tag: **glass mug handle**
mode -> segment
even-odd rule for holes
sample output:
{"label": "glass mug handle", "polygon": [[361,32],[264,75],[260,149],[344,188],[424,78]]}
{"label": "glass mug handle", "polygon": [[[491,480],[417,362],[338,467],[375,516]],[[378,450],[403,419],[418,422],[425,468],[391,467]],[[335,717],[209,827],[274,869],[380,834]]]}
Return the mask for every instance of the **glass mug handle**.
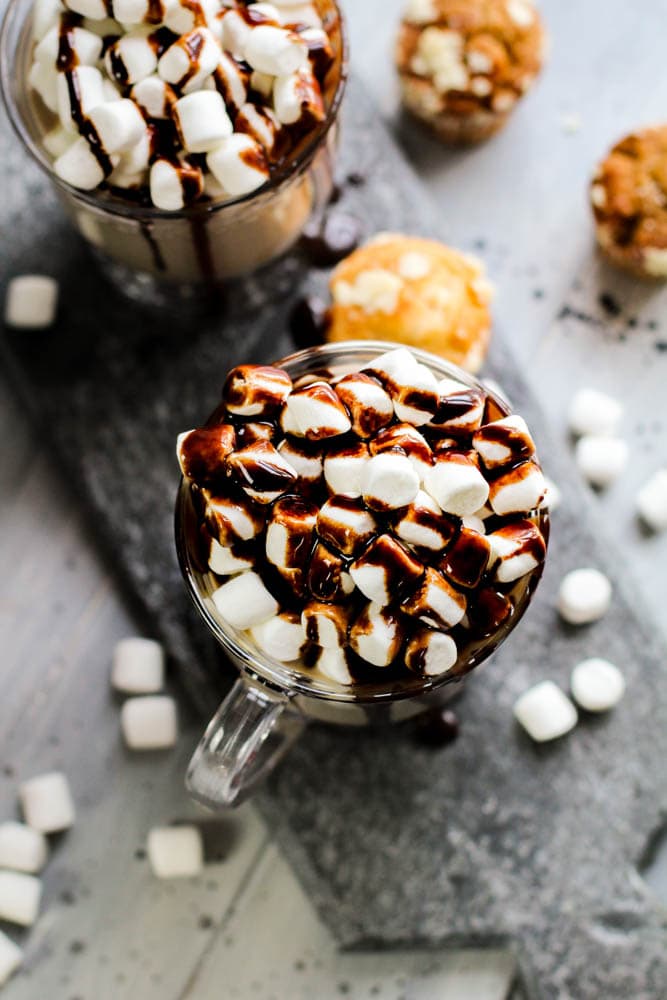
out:
{"label": "glass mug handle", "polygon": [[191,796],[209,809],[217,810],[240,804],[277,764],[291,747],[306,725],[302,715],[290,707],[290,698],[285,694],[273,691],[246,677],[240,677],[209,724],[191,761],[186,776],[186,788]]}

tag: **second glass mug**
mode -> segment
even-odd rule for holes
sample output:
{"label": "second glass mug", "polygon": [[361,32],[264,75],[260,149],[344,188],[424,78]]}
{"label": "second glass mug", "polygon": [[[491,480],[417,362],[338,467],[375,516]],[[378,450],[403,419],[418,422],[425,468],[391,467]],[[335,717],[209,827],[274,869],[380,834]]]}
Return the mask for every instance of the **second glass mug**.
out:
{"label": "second glass mug", "polygon": [[[189,766],[185,784],[193,798],[212,809],[240,804],[280,761],[309,721],[349,726],[362,726],[402,721],[449,700],[455,690],[451,681],[460,681],[466,672],[490,655],[522,618],[541,575],[541,567],[530,575],[516,603],[514,614],[501,631],[476,644],[470,656],[442,678],[414,677],[392,685],[357,688],[338,685],[287,664],[271,659],[259,651],[248,637],[226,625],[210,598],[217,585],[211,574],[198,565],[195,540],[200,530],[188,482],[181,480],[176,507],[176,544],[180,565],[190,596],[203,620],[241,675],[210,723]],[[383,342],[363,341],[341,345],[328,345],[304,350],[275,363],[296,380],[302,376],[324,370],[338,374],[360,370],[380,354],[397,346]],[[416,359],[430,367],[438,379],[449,377],[473,388],[482,384],[458,367],[423,351],[412,350]],[[544,509],[536,513],[537,524],[548,541],[549,515]],[[483,386],[501,416],[509,413],[506,403]]]}

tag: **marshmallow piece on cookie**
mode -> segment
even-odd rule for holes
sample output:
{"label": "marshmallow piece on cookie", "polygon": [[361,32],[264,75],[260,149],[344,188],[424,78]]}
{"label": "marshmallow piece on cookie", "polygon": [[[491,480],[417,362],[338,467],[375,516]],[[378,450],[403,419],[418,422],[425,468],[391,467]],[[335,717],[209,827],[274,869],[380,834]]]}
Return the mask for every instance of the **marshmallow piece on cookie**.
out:
{"label": "marshmallow piece on cookie", "polygon": [[310,440],[315,441],[337,436],[348,432],[352,426],[347,412],[332,388],[328,383],[318,381],[292,392],[285,404],[285,410],[289,420],[297,427],[300,433]]}
{"label": "marshmallow piece on cookie", "polygon": [[232,134],[233,128],[222,97],[217,91],[208,91],[201,90],[186,95],[177,100],[173,108],[173,116],[184,147],[190,153],[203,153],[211,151],[224,139]]}
{"label": "marshmallow piece on cookie", "polygon": [[205,519],[211,533],[223,546],[229,547],[240,541],[247,541],[256,536],[263,529],[263,520],[249,500],[245,502],[239,498],[231,498],[223,496],[215,496],[204,490],[206,505]]}
{"label": "marshmallow piece on cookie", "polygon": [[135,694],[148,694],[160,692],[164,685],[165,657],[163,646],[154,640],[138,637],[129,637],[119,641],[114,648],[112,663],[111,678],[112,687],[118,691]]}
{"label": "marshmallow piece on cookie", "polygon": [[156,75],[150,75],[133,86],[131,93],[131,98],[145,113],[150,119],[163,120],[170,117],[171,108],[177,100],[175,92],[169,84]]}
{"label": "marshmallow piece on cookie", "polygon": [[300,616],[291,612],[283,612],[250,629],[251,638],[262,652],[280,662],[292,662],[300,658],[302,647],[305,641],[305,635]]}
{"label": "marshmallow piece on cookie", "polygon": [[622,673],[616,665],[602,658],[589,658],[578,663],[572,670],[570,682],[571,691],[575,701],[583,709],[590,712],[606,712],[616,706],[622,698],[625,692],[625,680]]}
{"label": "marshmallow piece on cookie", "polygon": [[172,697],[164,695],[146,695],[126,699],[121,709],[121,729],[126,746],[132,750],[147,751],[172,748],[176,743],[178,734],[178,721],[175,701]]}
{"label": "marshmallow piece on cookie", "polygon": [[187,479],[204,487],[219,485],[226,481],[226,459],[232,452],[236,443],[236,434],[231,424],[219,424],[195,429],[181,433],[177,439],[177,457],[182,474]]}
{"label": "marshmallow piece on cookie", "polygon": [[48,844],[44,834],[22,823],[11,821],[0,823],[0,869],[7,869],[32,874],[39,873],[46,863],[48,855]]}
{"label": "marshmallow piece on cookie", "polygon": [[375,666],[382,667],[389,666],[399,653],[405,634],[404,629],[396,615],[379,605],[369,603],[352,625],[349,634],[349,645],[363,659]]}
{"label": "marshmallow piece on cookie", "polygon": [[67,131],[74,133],[78,132],[78,123],[73,114],[71,99],[71,92],[75,93],[77,98],[77,109],[75,113],[87,117],[94,107],[105,102],[102,74],[95,66],[78,66],[73,69],[57,74],[57,98],[58,114],[63,128]]}
{"label": "marshmallow piece on cookie", "polygon": [[456,664],[458,653],[455,641],[448,635],[441,632],[424,628],[417,631],[407,644],[405,652],[405,663],[409,670],[421,676],[429,678],[442,676],[452,669]]}
{"label": "marshmallow piece on cookie", "polygon": [[158,65],[158,61],[155,49],[148,36],[149,32],[143,28],[136,28],[114,41],[105,52],[104,61],[109,77],[123,87],[135,84],[154,73]]}
{"label": "marshmallow piece on cookie", "polygon": [[326,677],[342,685],[349,685],[353,684],[353,678],[350,672],[344,650],[339,648],[325,648],[321,650],[316,662],[317,669]]}
{"label": "marshmallow piece on cookie", "polygon": [[612,592],[611,583],[605,575],[595,568],[581,568],[569,572],[563,579],[559,588],[557,606],[561,617],[570,624],[575,625],[589,624],[602,618],[608,610],[611,602]]}
{"label": "marshmallow piece on cookie", "polygon": [[204,852],[202,836],[199,828],[193,825],[181,825],[172,827],[154,828],[149,831],[147,842],[147,853],[152,872],[158,878],[166,879],[198,876],[202,872],[204,864]]}
{"label": "marshmallow piece on cookie", "polygon": [[67,777],[61,772],[49,772],[30,779],[20,785],[18,793],[26,823],[31,827],[45,834],[59,832],[73,826],[75,818],[75,811]]}
{"label": "marshmallow piece on cookie", "polygon": [[36,329],[44,329],[52,325],[56,317],[59,289],[58,283],[50,276],[25,274],[14,277],[8,282],[4,310],[4,320],[7,325],[15,328]]}
{"label": "marshmallow piece on cookie", "polygon": [[489,495],[489,486],[473,461],[461,453],[445,453],[437,456],[433,465],[427,472],[425,478],[425,488],[444,512],[462,517],[473,514],[484,506]]}
{"label": "marshmallow piece on cookie", "polygon": [[477,587],[488,566],[491,554],[491,545],[489,540],[485,535],[464,526],[459,533],[441,561],[440,568],[447,577],[457,585],[468,589]]}
{"label": "marshmallow piece on cookie", "polygon": [[59,178],[79,190],[92,190],[104,181],[105,174],[98,160],[92,152],[89,143],[81,136],[62,154],[54,162],[53,167],[54,171]]}
{"label": "marshmallow piece on cookie", "polygon": [[363,441],[356,442],[333,447],[326,455],[323,464],[323,469],[325,481],[332,494],[340,494],[344,493],[350,496],[360,496],[362,491],[362,480],[365,468],[370,458],[368,447]]}
{"label": "marshmallow piece on cookie", "polygon": [[354,373],[344,377],[335,384],[335,391],[348,411],[352,422],[352,429],[357,436],[364,439],[371,438],[392,421],[394,414],[393,403],[388,394],[376,380],[362,373]]}
{"label": "marshmallow piece on cookie", "polygon": [[661,469],[646,482],[637,494],[637,511],[644,522],[653,532],[661,532],[667,530],[667,469]]}
{"label": "marshmallow piece on cookie", "polygon": [[250,193],[263,185],[269,178],[269,168],[263,148],[251,137],[242,133],[234,133],[206,156],[208,168],[231,197],[237,197]]}
{"label": "marshmallow piece on cookie", "polygon": [[253,571],[247,571],[231,578],[217,589],[212,596],[213,603],[226,622],[234,628],[244,630],[260,625],[279,613],[279,605],[266,588],[260,576]]}
{"label": "marshmallow piece on cookie", "polygon": [[623,408],[617,400],[604,393],[592,388],[583,388],[577,392],[570,404],[568,415],[568,421],[570,429],[574,435],[613,435],[617,429],[623,414]]}
{"label": "marshmallow piece on cookie", "polygon": [[348,556],[355,555],[368,543],[377,530],[377,523],[360,498],[350,494],[339,494],[332,497],[320,508],[317,518],[317,530],[319,535],[326,544]]}
{"label": "marshmallow piece on cookie", "polygon": [[574,728],[578,718],[576,709],[568,697],[551,680],[538,683],[528,690],[515,701],[513,712],[518,722],[535,742],[547,742],[561,737]]}
{"label": "marshmallow piece on cookie", "polygon": [[261,440],[247,447],[232,453],[227,459],[227,467],[234,482],[252,499],[261,504],[272,503],[292,488],[298,477],[297,473],[285,458],[270,442]]}
{"label": "marshmallow piece on cookie", "polygon": [[499,515],[504,515],[516,513],[525,513],[538,508],[544,499],[546,488],[543,474],[539,466],[534,461],[528,460],[514,467],[493,481],[490,486],[489,497],[491,506],[494,512]]}
{"label": "marshmallow piece on cookie", "polygon": [[543,562],[546,554],[546,544],[538,527],[530,520],[524,519],[508,524],[487,536],[491,551],[491,562],[496,563],[495,576],[500,583],[510,583],[531,572]]}
{"label": "marshmallow piece on cookie", "polygon": [[166,159],[160,157],[151,165],[149,181],[151,199],[154,206],[167,211],[178,211],[197,199],[203,190],[203,174],[199,168],[183,161],[177,165]]}
{"label": "marshmallow piece on cookie", "polygon": [[355,561],[350,568],[350,574],[355,585],[370,601],[384,606],[414,588],[422,577],[424,572],[424,567],[405,547],[390,535],[384,534],[377,537]]}
{"label": "marshmallow piece on cookie", "polygon": [[276,26],[267,24],[254,27],[247,36],[243,48],[243,58],[255,70],[277,77],[293,73],[306,63],[308,58],[308,46],[295,32]]}
{"label": "marshmallow piece on cookie", "polygon": [[21,966],[23,959],[23,952],[4,932],[0,931],[0,989],[6,984],[17,969]]}
{"label": "marshmallow piece on cookie", "polygon": [[304,120],[316,123],[323,121],[326,115],[320,87],[310,68],[303,67],[293,73],[276,77],[273,84],[273,108],[279,122],[284,125],[292,125]]}
{"label": "marshmallow piece on cookie", "polygon": [[220,47],[212,33],[206,27],[199,27],[178,38],[162,55],[157,63],[157,70],[160,77],[168,83],[181,87],[187,93],[189,89],[196,89],[202,85],[205,79],[213,73],[219,63]]}
{"label": "marshmallow piece on cookie", "polygon": [[408,457],[396,451],[388,451],[373,456],[366,463],[362,471],[359,485],[365,502],[372,510],[383,511],[394,510],[411,504],[415,499],[419,491],[419,477]]}
{"label": "marshmallow piece on cookie", "polygon": [[423,548],[435,551],[443,551],[456,533],[456,523],[442,513],[439,507],[429,494],[424,491],[420,490],[412,503],[402,512],[394,527],[395,532],[402,541],[416,548]]}
{"label": "marshmallow piece on cookie", "polygon": [[2,870],[0,874],[0,919],[9,922],[25,927],[33,926],[38,916],[42,892],[42,885],[40,880],[33,875],[12,871]]}
{"label": "marshmallow piece on cookie", "polygon": [[515,463],[532,457],[535,452],[535,445],[529,430],[523,418],[515,414],[482,426],[474,433],[472,442],[486,469],[494,469],[510,462]]}
{"label": "marshmallow piece on cookie", "polygon": [[292,389],[292,381],[289,375],[282,369],[269,366],[255,365],[242,365],[234,368],[228,375],[223,387],[222,396],[226,408],[233,414],[244,417],[268,416],[274,414],[286,400]]}
{"label": "marshmallow piece on cookie", "polygon": [[585,435],[578,440],[575,451],[575,459],[578,469],[590,485],[600,488],[606,488],[616,481],[626,468],[629,457],[629,448],[625,440],[604,435]]}
{"label": "marshmallow piece on cookie", "polygon": [[145,131],[146,127],[144,119],[139,109],[133,100],[127,99],[122,99],[101,104],[91,110],[88,117],[106,154],[123,153],[138,143]]}
{"label": "marshmallow piece on cookie", "polygon": [[305,605],[301,618],[302,626],[308,640],[323,648],[341,648],[346,645],[349,625],[350,610],[341,606],[317,601],[311,601]]}
{"label": "marshmallow piece on cookie", "polygon": [[420,484],[424,481],[426,474],[433,464],[433,453],[429,445],[421,433],[413,425],[406,423],[395,424],[380,431],[369,443],[371,454],[379,454],[396,451],[403,453],[409,458],[419,478]]}
{"label": "marshmallow piece on cookie", "polygon": [[427,567],[423,580],[407,601],[402,606],[402,610],[426,624],[435,628],[450,628],[458,624],[466,613],[467,602],[465,596],[454,589],[443,576],[431,567]]}
{"label": "marshmallow piece on cookie", "polygon": [[318,543],[311,557],[308,569],[307,584],[311,595],[318,601],[335,603],[342,602],[354,589],[354,582],[351,576],[347,571],[345,562],[338,554],[331,551],[322,543]]}
{"label": "marshmallow piece on cookie", "polygon": [[448,432],[459,432],[472,433],[480,427],[484,416],[485,400],[484,394],[475,387],[470,387],[453,379],[445,378],[438,382],[439,405],[431,422],[433,428]]}

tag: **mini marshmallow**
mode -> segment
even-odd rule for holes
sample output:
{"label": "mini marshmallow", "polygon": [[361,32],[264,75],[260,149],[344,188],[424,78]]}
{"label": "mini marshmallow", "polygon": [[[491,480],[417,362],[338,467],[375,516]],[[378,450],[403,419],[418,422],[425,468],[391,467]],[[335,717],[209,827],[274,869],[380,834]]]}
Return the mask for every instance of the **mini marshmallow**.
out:
{"label": "mini marshmallow", "polygon": [[395,414],[398,420],[419,426],[430,422],[434,417],[439,405],[438,383],[431,370],[424,365],[418,364],[410,372],[404,384],[399,384],[389,391],[394,403]]}
{"label": "mini marshmallow", "polygon": [[322,122],[326,115],[320,87],[317,81],[309,67],[303,67],[296,72],[275,78],[273,86],[273,106],[277,119],[284,125],[295,124],[304,119],[314,122]]}
{"label": "mini marshmallow", "polygon": [[165,656],[163,646],[154,640],[138,637],[129,637],[119,641],[115,647],[112,660],[111,681],[112,687],[118,691],[136,694],[147,694],[159,692],[164,687]]}
{"label": "mini marshmallow", "polygon": [[533,571],[545,559],[546,547],[542,534],[534,523],[525,519],[510,523],[487,536],[491,549],[491,562],[497,562],[495,574],[497,580],[502,583],[509,583]]}
{"label": "mini marshmallow", "polygon": [[252,628],[250,632],[251,637],[260,650],[267,655],[281,662],[292,662],[299,659],[305,638],[300,616],[293,613],[286,612],[269,619],[265,622]]}
{"label": "mini marshmallow", "polygon": [[569,427],[573,434],[580,435],[613,435],[616,431],[623,414],[623,408],[616,400],[606,394],[591,388],[583,388],[577,392],[570,404],[568,415]]}
{"label": "mini marshmallow", "polygon": [[0,931],[0,988],[5,985],[14,973],[21,966],[23,959],[23,952],[4,932]]}
{"label": "mini marshmallow", "polygon": [[445,453],[437,457],[434,464],[427,472],[425,478],[425,488],[444,512],[460,516],[466,516],[474,513],[485,504],[489,494],[489,486],[477,467],[468,457],[457,453]]}
{"label": "mini marshmallow", "polygon": [[345,377],[335,384],[335,391],[349,413],[354,433],[361,438],[371,438],[392,421],[394,413],[392,399],[377,381],[361,373],[353,373]]}
{"label": "mini marshmallow", "polygon": [[176,744],[178,736],[178,723],[175,699],[165,695],[147,695],[127,698],[121,709],[121,729],[126,746],[132,750],[146,751],[171,748]]}
{"label": "mini marshmallow", "polygon": [[555,683],[546,680],[535,685],[518,698],[514,705],[514,715],[518,722],[535,742],[546,742],[563,736],[574,728],[578,718],[576,709],[570,700]]}
{"label": "mini marshmallow", "polygon": [[431,567],[427,567],[423,580],[402,607],[407,613],[420,619],[424,624],[437,628],[450,628],[458,624],[465,615],[467,604],[466,597],[454,589],[443,576]]}
{"label": "mini marshmallow", "polygon": [[259,533],[263,526],[262,519],[249,502],[245,503],[239,499],[212,496],[206,492],[206,521],[214,537],[224,546],[231,546],[240,541],[248,541]]}
{"label": "mini marshmallow", "polygon": [[[115,19],[123,25],[140,24],[144,22],[158,23],[163,19],[159,15],[155,20],[151,15],[151,11],[149,3],[145,0],[113,0],[113,15]],[[166,4],[160,4],[167,8],[164,18],[165,22],[169,12],[170,5]]]}
{"label": "mini marshmallow", "polygon": [[51,277],[44,275],[32,275],[28,274],[14,277],[8,282],[5,302],[4,317],[6,325],[17,328],[43,329],[53,324],[56,315],[59,291],[58,283]]}
{"label": "mini marshmallow", "polygon": [[288,397],[284,409],[289,418],[304,436],[314,441],[337,436],[350,430],[351,423],[346,410],[328,383],[318,381],[294,392]]}
{"label": "mini marshmallow", "polygon": [[144,119],[136,104],[131,99],[123,99],[98,105],[91,110],[88,116],[99,138],[102,147],[107,154],[126,152],[140,140],[146,128]]}
{"label": "mini marshmallow", "polygon": [[318,669],[325,677],[342,685],[350,685],[354,682],[348,666],[344,650],[337,648],[326,648],[321,650],[316,664]]}
{"label": "mini marshmallow", "polygon": [[232,452],[236,444],[236,432],[230,424],[216,424],[181,433],[177,439],[177,457],[182,474],[185,478],[202,486],[211,486],[220,485],[226,481],[226,459]]}
{"label": "mini marshmallow", "polygon": [[213,573],[223,576],[230,576],[244,571],[253,567],[252,559],[236,556],[232,549],[228,547],[221,546],[217,540],[212,539],[209,553],[208,566]]}
{"label": "mini marshmallow", "polygon": [[439,405],[431,422],[432,428],[447,431],[457,431],[469,433],[475,432],[480,426],[484,417],[485,401],[484,394],[477,388],[470,387],[453,379],[445,378],[438,382]]}
{"label": "mini marshmallow", "polygon": [[480,456],[485,467],[492,470],[509,462],[515,463],[532,457],[535,452],[535,445],[529,430],[523,418],[516,414],[482,426],[474,433],[472,441],[473,446]]}
{"label": "mini marshmallow", "polygon": [[198,27],[192,31],[178,38],[162,55],[157,64],[158,75],[168,83],[185,88],[194,81],[200,87],[204,80],[213,73],[218,64],[220,56],[220,47],[215,38],[207,28]]}
{"label": "mini marshmallow", "polygon": [[101,184],[105,176],[104,172],[98,160],[93,153],[86,139],[80,137],[62,154],[55,160],[53,165],[54,171],[59,178],[72,186],[81,190],[92,190]]}
{"label": "mini marshmallow", "polygon": [[308,49],[308,58],[313,71],[322,80],[335,59],[334,50],[328,35],[320,21],[320,25],[307,25],[303,27],[299,24],[298,33],[302,40],[306,42]]}
{"label": "mini marshmallow", "polygon": [[382,667],[389,666],[399,653],[405,634],[398,618],[382,606],[370,603],[361,613],[350,629],[349,642],[352,649],[363,659],[375,666]]}
{"label": "mini marshmallow", "polygon": [[468,589],[477,587],[488,566],[491,554],[491,542],[485,535],[463,526],[453,543],[449,548],[440,564],[440,568],[445,575],[458,586]]}
{"label": "mini marshmallow", "polygon": [[578,663],[572,670],[570,682],[571,691],[574,699],[580,707],[589,712],[606,712],[616,706],[622,698],[625,692],[625,680],[622,673],[616,665],[602,658],[589,658]]}
{"label": "mini marshmallow", "polygon": [[360,481],[361,493],[366,504],[374,510],[382,511],[399,509],[413,503],[419,491],[419,477],[408,457],[392,450],[374,456],[367,461],[362,471]]}
{"label": "mini marshmallow", "polygon": [[424,491],[420,490],[415,499],[401,514],[399,520],[395,524],[394,529],[399,538],[408,544],[417,548],[423,548],[435,551],[442,551],[451,540],[456,530],[455,522],[443,515],[439,507],[429,494]]}
{"label": "mini marshmallow", "polygon": [[[69,48],[75,53],[77,65],[95,65],[100,57],[102,50],[102,40],[98,35],[78,26],[68,30],[67,37]],[[60,45],[60,25],[56,24],[48,31],[34,50],[34,55],[38,62],[49,65],[52,69],[57,64]]]}
{"label": "mini marshmallow", "polygon": [[42,885],[40,880],[32,875],[11,871],[0,871],[0,919],[25,927],[32,926],[38,917],[42,891]]}
{"label": "mini marshmallow", "polygon": [[267,99],[272,96],[274,80],[273,76],[253,71],[249,81],[251,88],[261,95],[263,98]]}
{"label": "mini marshmallow", "polygon": [[367,445],[362,441],[345,446],[335,447],[328,452],[324,460],[323,467],[325,481],[332,494],[340,494],[344,493],[350,496],[360,496],[362,491],[362,480],[365,468],[370,458]]}
{"label": "mini marshmallow", "polygon": [[426,475],[433,463],[433,452],[423,436],[416,428],[407,423],[400,423],[386,428],[378,433],[376,437],[369,442],[371,454],[380,454],[387,451],[396,451],[401,452],[409,458],[422,484]]}
{"label": "mini marshmallow", "polygon": [[377,524],[375,519],[358,496],[344,494],[339,494],[326,501],[317,514],[317,533],[331,547],[348,556],[355,555],[366,545],[377,531]]}
{"label": "mini marshmallow", "polygon": [[268,155],[273,151],[280,128],[280,124],[271,109],[260,107],[250,103],[246,103],[240,109],[234,120],[234,128],[236,132],[247,134],[260,144]]}
{"label": "mini marshmallow", "polygon": [[[47,109],[54,113],[58,113],[58,75],[54,66],[35,61],[32,65],[28,75],[28,84],[39,96]],[[64,152],[64,148],[50,154],[54,156]],[[47,151],[51,152],[46,143],[42,140]]]}
{"label": "mini marshmallow", "polygon": [[[245,105],[250,78],[248,71],[231,56],[228,52],[222,51],[219,63],[214,72],[214,80],[216,88],[221,94],[231,116],[236,117]],[[245,131],[243,128],[238,131]]]}
{"label": "mini marshmallow", "polygon": [[44,834],[24,824],[18,822],[8,821],[0,824],[0,868],[34,874],[39,872],[46,863],[48,855],[48,844]]}
{"label": "mini marshmallow", "polygon": [[245,417],[266,416],[273,415],[286,400],[292,389],[292,379],[283,369],[267,366],[255,365],[241,365],[232,369],[225,381],[222,392],[223,403],[232,414]]}
{"label": "mini marshmallow", "polygon": [[349,609],[339,606],[311,600],[304,608],[301,618],[302,627],[307,639],[323,648],[341,648],[346,645],[349,625]]}
{"label": "mini marshmallow", "polygon": [[[32,33],[35,41],[41,40],[53,26],[57,25],[63,12],[63,6],[59,0],[36,0],[32,6]],[[98,1],[102,4],[102,0]]]}
{"label": "mini marshmallow", "polygon": [[291,25],[305,25],[310,28],[322,28],[322,21],[318,12],[313,3],[305,3],[300,0],[295,0],[295,2],[286,2],[283,0],[275,5],[281,9],[281,16],[283,23]]}
{"label": "mini marshmallow", "polygon": [[447,673],[456,664],[458,653],[455,641],[450,636],[438,631],[433,631],[426,629],[420,629],[407,644],[405,652],[405,665],[413,672],[426,677],[437,677]]}
{"label": "mini marshmallow", "polygon": [[339,555],[330,551],[324,544],[318,543],[310,559],[308,570],[307,584],[311,595],[320,602],[342,602],[346,596],[354,590],[354,582],[351,576],[347,573],[345,563]]}
{"label": "mini marshmallow", "polygon": [[661,469],[652,476],[638,492],[636,501],[638,513],[646,525],[655,532],[661,532],[667,530],[667,469]]}
{"label": "mini marshmallow", "polygon": [[65,7],[70,10],[92,20],[99,20],[106,19],[108,15],[107,6],[104,0],[63,0]]}
{"label": "mini marshmallow", "polygon": [[262,504],[272,503],[293,487],[298,477],[297,473],[281,453],[269,441],[258,441],[248,447],[234,452],[227,458],[227,466],[232,478],[250,498]]}
{"label": "mini marshmallow", "polygon": [[183,825],[171,827],[155,828],[150,830],[147,840],[147,856],[153,873],[156,877],[164,879],[184,877],[194,877],[202,873],[204,862],[204,852],[202,836],[199,828],[193,825]]}
{"label": "mini marshmallow", "polygon": [[141,137],[137,143],[126,152],[120,155],[119,162],[108,179],[110,184],[123,187],[144,186],[148,180],[148,168],[152,153],[151,134],[146,127]]}
{"label": "mini marshmallow", "polygon": [[263,148],[251,137],[242,133],[234,133],[207,155],[207,166],[230,196],[237,197],[250,193],[263,185],[269,178],[269,168]]}
{"label": "mini marshmallow", "polygon": [[461,520],[462,526],[467,528],[480,534],[486,534],[486,527],[483,519],[476,514],[464,516]]}
{"label": "mini marshmallow", "polygon": [[365,370],[375,375],[390,392],[390,387],[395,387],[407,384],[413,374],[418,371],[419,363],[407,348],[400,347],[381,354],[368,365]]}
{"label": "mini marshmallow", "polygon": [[295,470],[302,484],[312,485],[318,482],[323,474],[323,460],[321,454],[317,451],[309,451],[308,449],[314,447],[306,442],[302,445],[285,438],[278,446],[278,450]]}
{"label": "mini marshmallow", "polygon": [[156,75],[150,75],[133,86],[131,93],[131,98],[145,113],[150,118],[160,120],[170,118],[170,109],[176,101],[175,93],[169,84]]}
{"label": "mini marshmallow", "polygon": [[392,600],[416,586],[424,572],[424,567],[396,540],[388,534],[382,534],[375,539],[350,567],[350,574],[355,585],[370,601],[385,606]]}
{"label": "mini marshmallow", "polygon": [[[164,24],[175,34],[184,35],[190,32],[198,26],[206,22],[215,20],[215,13],[219,10],[219,6],[215,1],[203,0],[192,2],[188,0],[183,4],[178,0],[170,0],[166,5],[167,8],[162,19]],[[221,25],[218,21],[218,27],[221,33]],[[213,25],[214,34],[218,29]],[[136,2],[136,0],[129,0],[129,2]]]}
{"label": "mini marshmallow", "polygon": [[105,54],[105,64],[109,77],[122,86],[135,84],[152,75],[158,67],[158,61],[156,51],[149,38],[146,29],[137,28],[120,37],[110,45]]}
{"label": "mini marshmallow", "polygon": [[489,495],[491,507],[496,514],[501,515],[516,513],[526,513],[539,507],[544,498],[546,488],[541,468],[534,462],[529,460],[511,469],[491,483]]}
{"label": "mini marshmallow", "polygon": [[241,630],[249,629],[261,624],[278,613],[280,609],[277,602],[266,588],[260,576],[253,571],[247,571],[231,578],[217,589],[212,596],[213,603],[226,622],[234,628]]}
{"label": "mini marshmallow", "polygon": [[603,573],[593,568],[581,568],[566,574],[560,585],[557,604],[560,615],[568,624],[579,625],[595,622],[605,615],[611,603],[612,589],[610,581]]}
{"label": "mini marshmallow", "polygon": [[274,76],[281,76],[293,73],[307,62],[308,54],[308,47],[295,32],[267,24],[254,27],[247,37],[243,49],[243,57],[253,69]]}
{"label": "mini marshmallow", "polygon": [[609,487],[619,477],[626,468],[629,457],[629,449],[627,443],[622,439],[601,435],[585,435],[578,440],[575,451],[575,460],[579,470],[588,483],[599,488]]}
{"label": "mini marshmallow", "polygon": [[223,99],[217,91],[196,91],[177,100],[173,109],[174,118],[185,149],[190,153],[205,153],[213,149],[224,139],[232,134],[233,128],[227,113]]}
{"label": "mini marshmallow", "polygon": [[155,161],[151,166],[149,181],[151,199],[155,207],[168,211],[177,211],[196,199],[201,193],[203,189],[203,174],[199,168],[183,162],[177,166],[162,158]]}
{"label": "mini marshmallow", "polygon": [[228,52],[239,58],[243,58],[245,45],[253,29],[238,11],[233,8],[224,13],[221,19],[222,47]]}
{"label": "mini marshmallow", "polygon": [[71,70],[57,75],[57,96],[58,112],[62,126],[69,132],[78,132],[78,126],[72,111],[70,85],[77,98],[77,106],[81,115],[88,116],[92,109],[105,101],[102,75],[98,69],[92,66],[78,66]]}
{"label": "mini marshmallow", "polygon": [[18,793],[26,823],[31,827],[45,834],[60,832],[71,827],[75,820],[75,809],[66,775],[60,772],[50,772],[30,779],[20,785]]}
{"label": "mini marshmallow", "polygon": [[304,499],[296,497],[288,497],[275,503],[267,528],[265,545],[267,560],[294,584],[298,585],[313,547],[315,526],[317,515],[317,506]]}

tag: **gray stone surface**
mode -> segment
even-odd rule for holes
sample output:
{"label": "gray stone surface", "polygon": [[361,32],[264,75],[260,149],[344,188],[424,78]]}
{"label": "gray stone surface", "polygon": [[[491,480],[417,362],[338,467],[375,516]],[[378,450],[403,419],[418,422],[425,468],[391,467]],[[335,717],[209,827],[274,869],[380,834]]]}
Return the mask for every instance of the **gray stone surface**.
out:
{"label": "gray stone surface", "polygon": [[[401,730],[380,736],[312,729],[260,800],[322,914],[343,944],[511,944],[517,950],[523,983],[530,998],[657,1000],[667,994],[665,915],[637,875],[636,864],[667,808],[665,655],[636,601],[624,591],[612,549],[594,530],[587,497],[573,479],[566,456],[553,445],[521,378],[516,376],[500,330],[490,368],[535,427],[549,472],[565,487],[566,501],[555,517],[550,564],[542,588],[521,629],[471,680],[459,706],[465,735],[453,746],[436,752],[415,747]],[[225,317],[191,320],[139,312],[109,293],[60,215],[48,191],[5,136],[0,147],[6,172],[3,226],[13,236],[0,247],[3,279],[16,270],[39,269],[58,274],[64,289],[58,329],[44,336],[4,335],[3,357],[21,379],[25,398],[82,497],[113,564],[141,608],[171,644],[189,691],[203,709],[211,709],[226,677],[187,606],[172,553],[171,514],[176,478],[172,444],[177,431],[202,418],[215,402],[221,377],[234,360],[273,357],[288,349],[283,319],[306,270],[294,257],[230,294]],[[372,185],[347,191],[342,205],[365,218],[369,232],[389,228],[434,231],[433,212],[412,174],[378,124],[360,88],[348,100],[341,172],[354,168],[372,176]],[[551,747],[535,748],[513,727],[511,701],[529,682],[549,675],[565,685],[571,664],[594,651],[610,657],[627,669],[628,696],[610,718],[584,721],[570,738]],[[562,628],[554,618],[553,595],[562,571],[589,562],[608,568],[617,581],[614,609],[604,624],[575,632]]]}

